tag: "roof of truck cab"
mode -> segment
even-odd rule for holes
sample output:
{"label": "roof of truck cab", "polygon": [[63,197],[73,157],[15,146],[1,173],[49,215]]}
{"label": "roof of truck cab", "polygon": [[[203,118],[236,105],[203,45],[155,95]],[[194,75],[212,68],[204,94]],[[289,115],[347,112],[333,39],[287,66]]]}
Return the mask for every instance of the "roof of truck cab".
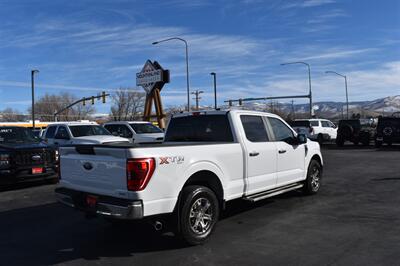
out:
{"label": "roof of truck cab", "polygon": [[105,125],[122,124],[152,124],[151,122],[147,121],[109,121],[111,122],[107,122],[102,125]]}
{"label": "roof of truck cab", "polygon": [[55,122],[48,126],[59,125],[73,126],[78,125],[99,125],[95,122]]}
{"label": "roof of truck cab", "polygon": [[226,110],[209,110],[195,111],[178,113],[173,115],[173,117],[180,117],[196,115],[200,114],[201,115],[224,115],[228,113],[232,113],[233,114],[237,113],[242,114],[264,115],[267,115],[273,117],[279,117],[279,116],[272,113],[257,111],[248,110],[232,109],[228,109]]}

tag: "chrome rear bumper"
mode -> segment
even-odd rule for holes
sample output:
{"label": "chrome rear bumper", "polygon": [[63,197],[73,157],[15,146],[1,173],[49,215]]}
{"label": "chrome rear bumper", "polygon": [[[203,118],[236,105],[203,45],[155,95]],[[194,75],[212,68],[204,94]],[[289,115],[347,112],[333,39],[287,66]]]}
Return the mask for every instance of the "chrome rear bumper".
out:
{"label": "chrome rear bumper", "polygon": [[[122,204],[118,204],[114,202],[110,202],[99,197],[99,199],[95,207],[89,207],[84,205],[81,201],[74,199],[74,194],[80,193],[79,197],[82,197],[82,192],[74,192],[66,193],[64,189],[63,193],[56,190],[55,194],[58,201],[59,202],[70,207],[78,209],[87,212],[94,213],[98,215],[119,219],[134,220],[143,218],[143,206],[142,201],[127,201]],[[122,199],[117,199],[120,201]]]}

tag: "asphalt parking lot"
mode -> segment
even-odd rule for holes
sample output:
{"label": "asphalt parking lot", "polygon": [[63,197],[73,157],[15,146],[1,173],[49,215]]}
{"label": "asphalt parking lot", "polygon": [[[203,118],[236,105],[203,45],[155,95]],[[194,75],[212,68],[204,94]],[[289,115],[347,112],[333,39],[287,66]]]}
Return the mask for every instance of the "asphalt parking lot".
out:
{"label": "asphalt parking lot", "polygon": [[101,219],[85,219],[83,214],[56,203],[53,196],[54,185],[35,184],[28,186],[17,186],[0,192],[0,265],[51,265],[55,264],[70,265],[332,265],[400,265],[400,147],[396,146],[379,149],[347,146],[340,150],[332,146],[323,148],[325,164],[323,186],[319,194],[314,196],[304,196],[298,192],[294,192],[260,202],[254,205],[238,201],[230,203],[212,238],[205,245],[193,247],[185,247],[171,235],[159,235],[127,226],[116,228]]}

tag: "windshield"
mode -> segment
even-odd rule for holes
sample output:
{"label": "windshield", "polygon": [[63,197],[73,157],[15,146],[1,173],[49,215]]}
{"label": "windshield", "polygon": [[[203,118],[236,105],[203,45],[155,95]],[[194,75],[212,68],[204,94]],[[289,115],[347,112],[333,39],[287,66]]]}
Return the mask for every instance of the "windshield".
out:
{"label": "windshield", "polygon": [[9,128],[5,127],[1,127],[0,130],[0,144],[19,143],[36,143],[40,141],[37,137],[35,137],[31,130],[26,128],[10,127]]}
{"label": "windshield", "polygon": [[134,131],[138,134],[155,133],[163,133],[163,131],[159,128],[150,123],[130,123],[130,125]]}
{"label": "windshield", "polygon": [[111,133],[104,128],[100,126],[96,125],[78,125],[74,126],[69,126],[70,129],[73,136],[76,137],[88,136],[99,135],[111,135]]}
{"label": "windshield", "polygon": [[191,116],[177,117],[172,119],[169,124],[165,139],[167,141],[195,141],[218,142],[233,142],[233,137],[229,121],[227,115],[200,115],[198,116]]}

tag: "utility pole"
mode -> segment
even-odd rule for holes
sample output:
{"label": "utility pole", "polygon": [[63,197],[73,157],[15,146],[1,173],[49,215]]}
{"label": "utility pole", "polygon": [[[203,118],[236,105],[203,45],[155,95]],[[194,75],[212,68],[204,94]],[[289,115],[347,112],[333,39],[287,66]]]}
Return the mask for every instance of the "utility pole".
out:
{"label": "utility pole", "polygon": [[190,94],[194,94],[195,96],[195,98],[194,98],[196,102],[196,109],[198,112],[199,108],[199,100],[201,99],[200,94],[203,93],[204,93],[204,91],[198,90],[195,91]]}
{"label": "utility pole", "polygon": [[32,128],[34,131],[35,127],[35,111],[34,106],[35,102],[34,91],[34,75],[35,73],[39,73],[39,70],[34,70],[36,69],[32,70],[31,71],[31,83],[32,99]]}

